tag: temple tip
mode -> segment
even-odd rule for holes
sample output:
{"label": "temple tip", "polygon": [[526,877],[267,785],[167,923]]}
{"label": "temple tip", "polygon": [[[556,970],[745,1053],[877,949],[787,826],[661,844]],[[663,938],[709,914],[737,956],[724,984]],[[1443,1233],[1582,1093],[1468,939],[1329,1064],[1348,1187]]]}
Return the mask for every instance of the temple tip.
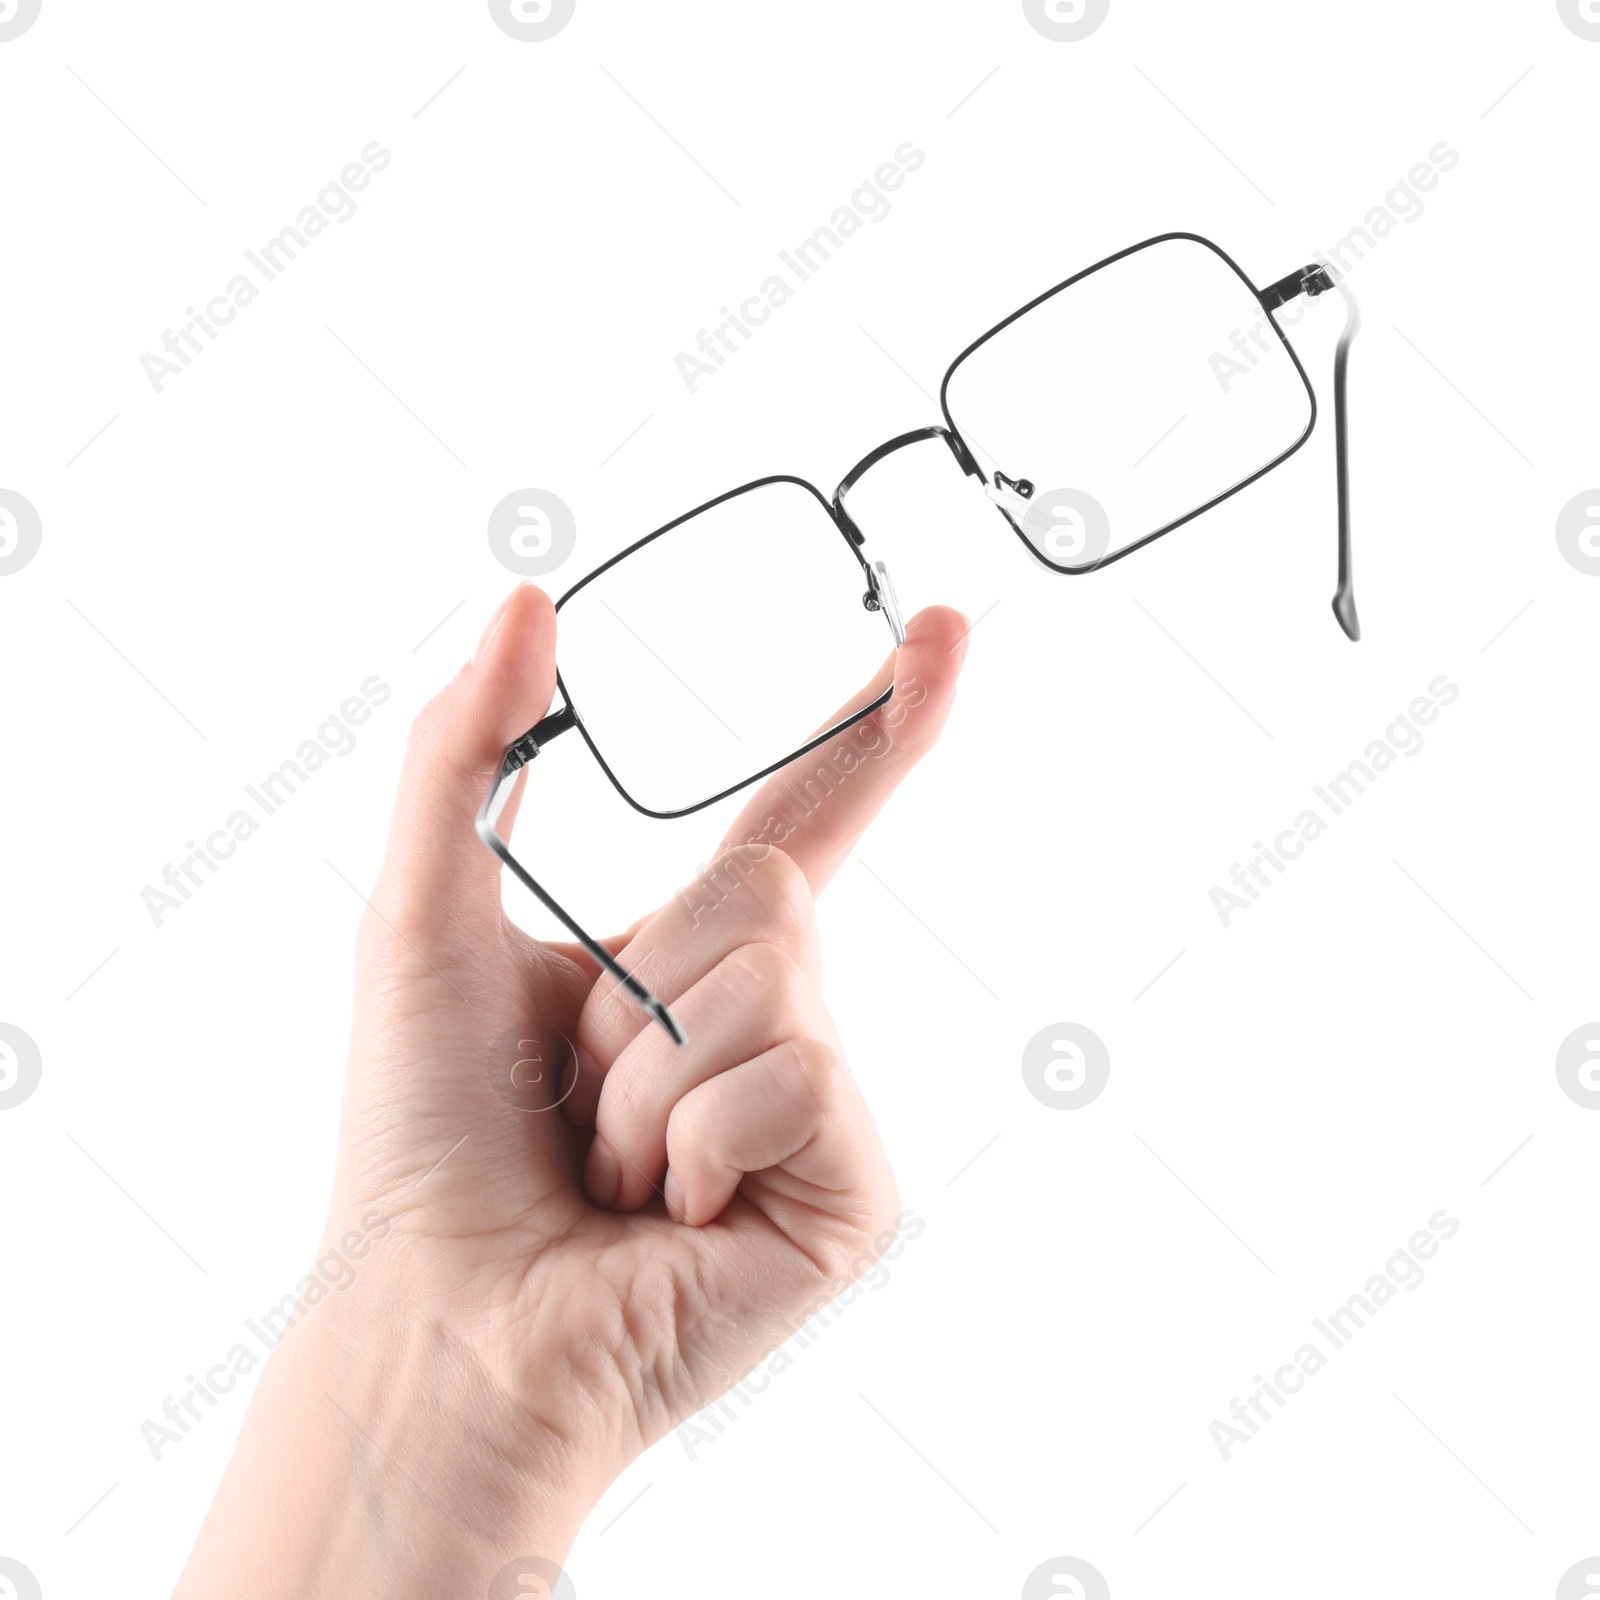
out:
{"label": "temple tip", "polygon": [[1349,590],[1340,590],[1335,596],[1332,602],[1332,610],[1342,629],[1351,641],[1358,642],[1361,637],[1360,626],[1353,595]]}
{"label": "temple tip", "polygon": [[668,1034],[676,1045],[681,1047],[687,1043],[687,1034],[668,1008],[652,995],[644,1003],[651,1016]]}

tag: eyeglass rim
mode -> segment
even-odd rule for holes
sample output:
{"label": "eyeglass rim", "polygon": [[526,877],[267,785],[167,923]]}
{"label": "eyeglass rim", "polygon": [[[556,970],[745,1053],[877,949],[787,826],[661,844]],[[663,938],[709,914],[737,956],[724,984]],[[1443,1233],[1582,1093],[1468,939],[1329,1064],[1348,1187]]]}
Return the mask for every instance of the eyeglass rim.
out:
{"label": "eyeglass rim", "polygon": [[[702,800],[675,809],[653,809],[634,796],[602,754],[557,665],[557,687],[581,737],[610,783],[633,809],[656,820],[670,820],[694,814],[762,780],[856,725],[888,702],[893,692],[892,685],[868,704],[773,763]],[[869,595],[877,596],[877,582],[851,531],[833,505],[814,484],[791,474],[771,474],[737,486],[686,512],[626,547],[584,576],[561,596],[555,607],[557,614],[581,590],[632,554],[695,517],[739,495],[776,484],[790,484],[809,493],[842,537],[867,579]]]}
{"label": "eyeglass rim", "polygon": [[[970,447],[952,415],[948,401],[950,379],[965,360],[1003,330],[1046,301],[1102,269],[1146,249],[1166,242],[1187,241],[1207,248],[1234,272],[1255,300],[1292,361],[1311,407],[1306,427],[1295,442],[1261,468],[1180,517],[1093,562],[1070,564],[1055,562],[1040,551],[1007,506],[992,502],[1032,556],[1053,572],[1075,576],[1099,571],[1215,508],[1288,460],[1308,442],[1319,417],[1315,391],[1297,352],[1275,320],[1261,290],[1235,260],[1212,240],[1193,232],[1173,231],[1150,237],[1106,257],[1048,289],[995,324],[960,352],[946,371],[939,390],[938,402],[948,430],[971,455]],[[974,474],[984,480],[981,468]]]}

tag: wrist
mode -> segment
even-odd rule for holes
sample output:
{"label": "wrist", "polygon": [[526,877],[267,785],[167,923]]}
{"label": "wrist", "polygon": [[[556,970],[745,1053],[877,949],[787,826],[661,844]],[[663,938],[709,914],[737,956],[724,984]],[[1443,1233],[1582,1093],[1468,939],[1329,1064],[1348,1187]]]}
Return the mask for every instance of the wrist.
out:
{"label": "wrist", "polygon": [[529,1558],[561,1565],[580,1524],[611,1479],[607,1467],[548,1421],[512,1407],[473,1357],[443,1325],[397,1297],[334,1292],[285,1333],[263,1372],[227,1473],[177,1591],[177,1600],[213,1595],[377,1597],[392,1600],[450,1592],[487,1594],[504,1566]]}

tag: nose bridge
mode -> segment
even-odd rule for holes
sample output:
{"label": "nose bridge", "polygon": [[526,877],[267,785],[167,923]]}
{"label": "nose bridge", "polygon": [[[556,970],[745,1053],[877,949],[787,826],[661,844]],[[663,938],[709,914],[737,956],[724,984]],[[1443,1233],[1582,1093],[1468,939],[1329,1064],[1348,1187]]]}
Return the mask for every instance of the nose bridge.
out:
{"label": "nose bridge", "polygon": [[878,446],[861,459],[843,478],[834,492],[832,503],[836,516],[857,545],[864,543],[864,538],[844,507],[844,496],[874,466],[892,454],[911,445],[933,439],[943,439],[965,472],[981,479],[983,475],[960,436],[941,424],[912,431],[895,437]]}

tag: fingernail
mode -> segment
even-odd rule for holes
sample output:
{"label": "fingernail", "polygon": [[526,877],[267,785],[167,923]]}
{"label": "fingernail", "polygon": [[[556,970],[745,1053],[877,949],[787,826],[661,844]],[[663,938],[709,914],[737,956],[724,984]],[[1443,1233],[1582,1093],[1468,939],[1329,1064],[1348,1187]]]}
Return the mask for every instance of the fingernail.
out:
{"label": "fingernail", "polygon": [[622,1171],[617,1157],[603,1138],[597,1135],[589,1153],[585,1175],[585,1187],[590,1199],[595,1205],[608,1208],[614,1205],[619,1197],[622,1181]]}
{"label": "fingernail", "polygon": [[680,1223],[686,1220],[686,1211],[684,1195],[680,1184],[674,1173],[669,1169],[664,1179],[662,1191],[669,1218]]}
{"label": "fingernail", "polygon": [[475,666],[485,655],[502,622],[512,600],[523,585],[517,585],[500,603],[492,615],[474,653],[473,662]]}

